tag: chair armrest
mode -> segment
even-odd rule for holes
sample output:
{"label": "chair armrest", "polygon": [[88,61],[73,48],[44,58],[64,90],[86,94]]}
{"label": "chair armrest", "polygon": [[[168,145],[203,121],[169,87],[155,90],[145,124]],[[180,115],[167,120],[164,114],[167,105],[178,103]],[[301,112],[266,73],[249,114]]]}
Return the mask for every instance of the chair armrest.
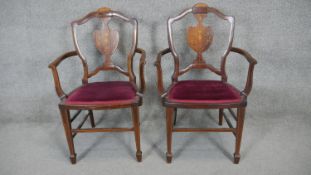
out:
{"label": "chair armrest", "polygon": [[252,57],[248,52],[242,49],[234,47],[233,48],[232,46],[231,51],[234,52],[238,53],[244,56],[250,64],[255,64],[253,65],[257,64],[257,60]]}
{"label": "chair armrest", "polygon": [[146,54],[144,50],[140,48],[136,48],[135,53],[140,53],[141,55],[141,57],[139,63],[139,71],[140,83],[140,87],[139,91],[140,93],[144,93],[145,89],[145,85],[144,70],[144,66],[146,63]]}
{"label": "chair armrest", "polygon": [[256,59],[255,59],[246,51],[242,49],[233,47],[232,46],[231,51],[234,52],[238,53],[243,56],[244,56],[245,59],[249,62],[249,66],[248,71],[246,84],[244,90],[242,91],[243,95],[244,93],[247,97],[251,91],[253,82],[253,75],[254,67],[257,63]]}
{"label": "chair armrest", "polygon": [[56,92],[60,99],[67,97],[67,96],[63,90],[61,86],[57,69],[57,67],[61,62],[67,58],[74,56],[76,56],[78,53],[75,51],[71,51],[62,55],[56,59],[51,63],[50,62],[49,67],[52,71],[54,81],[55,85],[55,88]]}
{"label": "chair armrest", "polygon": [[168,48],[166,49],[165,49],[159,52],[157,56],[156,61],[154,64],[156,66],[157,70],[157,76],[158,80],[157,85],[159,93],[162,96],[165,92],[164,93],[163,78],[162,71],[161,62],[162,56],[166,54],[171,52],[171,50],[172,49]]}

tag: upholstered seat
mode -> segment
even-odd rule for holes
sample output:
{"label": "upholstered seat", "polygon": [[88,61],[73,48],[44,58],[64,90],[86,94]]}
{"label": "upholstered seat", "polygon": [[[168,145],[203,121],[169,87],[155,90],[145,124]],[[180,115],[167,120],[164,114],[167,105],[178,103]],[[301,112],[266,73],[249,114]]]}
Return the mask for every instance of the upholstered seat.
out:
{"label": "upholstered seat", "polygon": [[128,103],[133,103],[135,100],[136,94],[136,90],[134,86],[129,82],[123,81],[112,81],[108,82],[101,82],[89,83],[80,87],[72,92],[64,103],[69,104],[104,104],[119,103],[117,104],[123,103],[121,104]]}
{"label": "upholstered seat", "polygon": [[184,81],[180,81],[173,85],[168,94],[168,101],[172,102],[189,103],[237,103],[241,101],[240,92],[235,88],[231,85],[225,82],[214,80],[188,80]]}

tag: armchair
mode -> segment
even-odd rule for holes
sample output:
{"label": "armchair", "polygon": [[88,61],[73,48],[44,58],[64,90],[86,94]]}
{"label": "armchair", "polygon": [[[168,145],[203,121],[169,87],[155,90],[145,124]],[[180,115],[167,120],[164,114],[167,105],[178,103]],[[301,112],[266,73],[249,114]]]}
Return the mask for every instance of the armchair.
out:
{"label": "armchair", "polygon": [[[209,6],[203,3],[199,3],[185,10],[175,17],[169,18],[167,22],[168,39],[169,47],[159,52],[155,63],[157,69],[158,83],[158,90],[162,100],[163,105],[166,109],[167,141],[167,148],[166,159],[169,164],[172,160],[172,132],[232,132],[236,138],[234,157],[234,163],[239,163],[240,157],[240,148],[244,123],[245,109],[247,105],[247,98],[251,91],[253,82],[253,73],[254,67],[257,62],[249,53],[239,48],[232,47],[234,28],[234,18],[231,16],[227,16],[216,9]],[[211,64],[207,64],[202,54],[209,48],[213,40],[213,31],[211,27],[206,27],[203,23],[208,14],[213,14],[219,18],[230,23],[230,28],[229,39],[227,44],[227,48],[221,58],[220,68],[215,67]],[[219,125],[222,125],[224,118],[230,128],[175,128],[176,118],[178,108],[211,109],[215,109],[219,110]],[[180,56],[176,51],[172,34],[172,24],[188,15],[192,14],[198,23],[194,26],[187,27],[187,42],[189,47],[197,53],[197,56],[190,65],[180,70]],[[244,90],[240,91],[235,87],[227,82],[227,75],[225,67],[228,53],[235,52],[243,56],[249,62],[249,66],[246,84]],[[222,80],[185,80],[179,81],[178,77],[194,69],[206,69],[220,76]],[[170,53],[174,61],[174,71],[171,77],[172,82],[168,89],[164,89],[161,63],[162,55]],[[236,127],[234,127],[228,117],[224,114],[224,109],[228,109],[230,113],[236,121]],[[234,108],[238,109],[236,115],[233,110]],[[173,114],[175,116],[173,124]]]}
{"label": "armchair", "polygon": [[[142,95],[145,89],[144,73],[145,57],[145,51],[137,47],[137,40],[138,36],[137,32],[138,26],[136,18],[129,18],[119,12],[104,7],[86,15],[86,16],[71,23],[73,39],[75,47],[75,50],[66,53],[59,57],[48,66],[52,71],[54,80],[56,93],[60,99],[59,107],[67,141],[70,153],[70,159],[72,164],[76,164],[76,156],[73,138],[79,133],[108,132],[122,132],[133,131],[135,136],[136,148],[136,157],[139,162],[142,160],[142,154],[140,144],[139,108],[142,104]],[[90,71],[86,59],[82,53],[77,40],[77,35],[76,28],[94,18],[101,19],[102,25],[100,29],[93,32],[96,47],[103,56],[103,64],[98,66],[95,70]],[[127,59],[127,71],[119,66],[113,64],[113,60],[112,56],[114,52],[118,47],[119,37],[118,31],[114,30],[109,27],[109,21],[116,18],[121,20],[126,23],[129,23],[133,26],[132,41],[130,50]],[[118,108],[131,108],[132,112],[133,127],[127,128],[95,128],[93,110],[102,110],[115,109]],[[61,62],[70,58],[79,58],[83,66],[83,70],[82,85],[69,93],[65,93],[62,88],[59,78],[57,67]],[[101,71],[113,71],[118,72],[128,77],[129,81],[114,81],[92,82],[88,82],[88,79],[94,76]],[[133,69],[133,60],[136,53],[141,54],[139,65],[139,89],[136,85],[136,78]],[[88,111],[87,115],[83,119],[77,128],[72,128],[71,124],[83,110]],[[81,128],[87,119],[90,119],[92,128]],[[78,112],[71,117],[70,110],[78,110]]]}

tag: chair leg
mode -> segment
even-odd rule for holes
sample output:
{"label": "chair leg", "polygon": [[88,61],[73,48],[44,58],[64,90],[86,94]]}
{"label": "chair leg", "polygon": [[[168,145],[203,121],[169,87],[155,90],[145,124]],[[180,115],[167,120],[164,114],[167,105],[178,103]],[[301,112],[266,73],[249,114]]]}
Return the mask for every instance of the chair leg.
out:
{"label": "chair leg", "polygon": [[137,107],[132,107],[132,115],[134,131],[135,136],[136,150],[136,157],[138,162],[141,162],[142,160],[142,153],[140,143],[140,127],[139,112],[139,108]]}
{"label": "chair leg", "polygon": [[167,151],[166,155],[167,163],[171,163],[172,159],[172,138],[173,122],[172,124],[173,112],[174,108],[168,108],[167,106],[166,111],[166,117],[167,133]]}
{"label": "chair leg", "polygon": [[245,107],[242,107],[237,109],[237,118],[236,135],[236,142],[235,146],[234,161],[235,164],[238,164],[240,159],[240,149],[242,137],[243,127],[244,123],[245,111]]}
{"label": "chair leg", "polygon": [[90,121],[92,128],[95,128],[95,122],[93,112],[92,110],[89,110],[90,117]]}
{"label": "chair leg", "polygon": [[223,114],[224,110],[223,109],[219,109],[219,125],[221,126],[223,123]]}
{"label": "chair leg", "polygon": [[176,125],[177,115],[177,108],[174,108],[174,125]]}
{"label": "chair leg", "polygon": [[70,153],[70,159],[72,164],[75,164],[76,162],[76,154],[75,152],[73,138],[71,125],[70,116],[69,110],[65,109],[64,107],[60,106],[59,109],[60,109],[63,125],[64,128],[67,141]]}

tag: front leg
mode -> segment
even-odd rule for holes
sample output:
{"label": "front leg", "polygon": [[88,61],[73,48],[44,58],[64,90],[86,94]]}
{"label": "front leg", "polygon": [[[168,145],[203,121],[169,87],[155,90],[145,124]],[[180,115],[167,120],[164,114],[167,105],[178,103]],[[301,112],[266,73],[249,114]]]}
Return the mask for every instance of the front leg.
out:
{"label": "front leg", "polygon": [[173,118],[173,114],[174,110],[175,109],[167,107],[166,110],[166,117],[167,133],[167,151],[166,155],[167,163],[171,163],[172,159],[172,136],[173,124],[172,122]]}
{"label": "front leg", "polygon": [[72,131],[71,125],[70,116],[69,110],[63,107],[64,106],[59,106],[59,107],[61,114],[63,125],[64,128],[67,141],[70,153],[70,159],[72,164],[75,164],[76,162],[76,155],[74,145]]}
{"label": "front leg", "polygon": [[136,157],[138,162],[141,162],[142,160],[142,153],[140,143],[140,128],[139,124],[140,126],[139,117],[139,108],[137,107],[132,107],[132,115],[134,131],[135,135],[136,151]]}
{"label": "front leg", "polygon": [[234,163],[237,164],[239,163],[240,157],[240,148],[241,144],[242,136],[244,121],[245,111],[245,107],[240,107],[242,108],[238,108],[237,113],[237,119],[236,136],[235,152],[234,155]]}

